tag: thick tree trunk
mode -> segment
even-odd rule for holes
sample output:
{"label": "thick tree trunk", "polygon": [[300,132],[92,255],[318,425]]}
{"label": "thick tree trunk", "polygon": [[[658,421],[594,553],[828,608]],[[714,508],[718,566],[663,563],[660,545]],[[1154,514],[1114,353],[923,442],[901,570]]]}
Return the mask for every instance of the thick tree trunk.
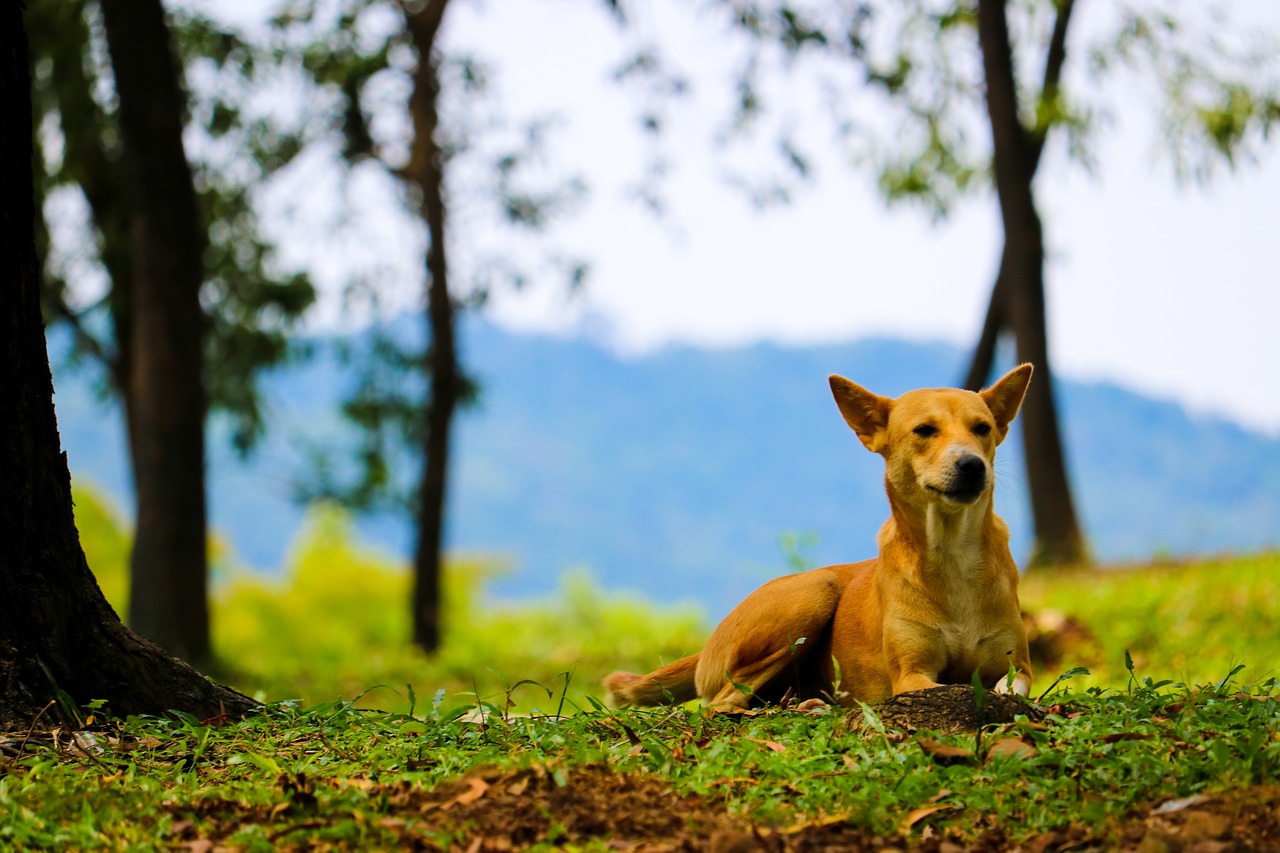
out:
{"label": "thick tree trunk", "polygon": [[26,15],[34,53],[48,58],[52,64],[52,77],[59,81],[57,110],[65,149],[63,162],[75,170],[75,179],[88,202],[94,225],[101,236],[100,257],[112,283],[109,297],[115,344],[114,351],[102,347],[98,339],[80,325],[78,316],[62,301],[48,307],[71,324],[81,345],[101,360],[128,413],[127,381],[130,365],[129,284],[133,275],[132,240],[128,232],[128,202],[125,179],[102,145],[99,128],[105,120],[93,94],[94,83],[86,72],[83,50],[91,41],[83,0],[41,0]]}
{"label": "thick tree trunk", "polygon": [[1038,374],[1020,413],[1036,542],[1032,565],[1078,564],[1087,558],[1068,480],[1058,420],[1053,377],[1049,356],[1045,310],[1043,233],[1032,187],[1042,141],[1028,133],[1020,118],[1009,33],[1004,0],[978,0],[978,25],[986,87],[986,100],[993,136],[995,181],[1005,235],[1004,247],[993,306],[1014,334],[1018,359],[1035,363]]}
{"label": "thick tree trunk", "polygon": [[57,722],[61,711],[53,701],[60,690],[78,704],[101,698],[116,715],[181,710],[203,718],[244,714],[256,706],[249,698],[213,683],[121,624],[101,593],[84,559],[73,520],[68,467],[59,447],[52,398],[52,386],[40,312],[40,274],[35,254],[30,85],[20,3],[11,3],[0,11],[0,212],[0,400],[0,473],[5,483],[0,492],[0,662],[0,729],[24,729],[35,721]]}
{"label": "thick tree trunk", "polygon": [[411,607],[413,641],[430,654],[440,646],[445,515],[451,431],[462,385],[455,339],[455,307],[449,291],[446,246],[446,209],[443,186],[444,156],[437,139],[439,82],[435,44],[448,0],[434,0],[415,13],[406,12],[406,20],[418,58],[410,104],[414,128],[413,154],[406,175],[421,192],[421,214],[428,229],[429,247],[426,261],[428,322],[430,338],[426,368],[429,372],[430,397],[425,415],[423,473],[419,491],[418,528]]}
{"label": "thick tree trunk", "polygon": [[203,316],[199,298],[203,275],[203,233],[193,180],[182,142],[185,104],[170,36],[160,0],[99,0],[117,87],[126,172],[133,195],[131,222],[134,260],[128,316],[130,361],[126,392],[137,503],[135,540],[132,554],[130,621],[137,630],[173,652],[200,663],[208,661],[211,653],[208,609],[204,432],[206,405],[203,377]]}

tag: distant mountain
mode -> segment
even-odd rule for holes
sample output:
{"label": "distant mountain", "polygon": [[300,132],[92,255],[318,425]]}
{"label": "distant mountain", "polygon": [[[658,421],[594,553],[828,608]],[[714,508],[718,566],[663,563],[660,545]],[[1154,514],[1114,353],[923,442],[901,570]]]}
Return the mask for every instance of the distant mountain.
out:
{"label": "distant mountain", "polygon": [[[965,357],[953,347],[885,339],[807,348],[764,344],[716,350],[676,347],[628,360],[590,341],[511,333],[477,320],[463,329],[464,356],[483,387],[481,402],[460,417],[453,472],[448,537],[454,549],[508,555],[516,570],[490,590],[499,597],[521,597],[551,591],[565,569],[586,565],[608,588],[636,590],[657,601],[695,600],[717,615],[764,579],[788,570],[780,540],[788,533],[817,542],[801,554],[817,564],[859,559],[873,554],[875,533],[887,514],[881,460],[864,450],[844,424],[830,397],[825,376],[839,372],[883,395],[955,382]],[[1109,385],[1067,382],[1060,387],[1070,470],[1094,554],[1107,561],[1280,547],[1280,441]],[[336,414],[336,402],[356,378],[323,344],[314,361],[275,373],[265,383],[273,421],[270,434],[250,459],[238,460],[217,428],[210,444],[211,520],[245,563],[266,571],[280,567],[304,512],[291,501],[292,483],[304,473],[308,443],[351,441],[351,431]],[[94,481],[128,507],[129,484],[119,414],[100,400],[86,371],[66,368],[65,343],[53,334],[57,415],[73,474]],[[1019,437],[1011,434],[998,460],[997,509],[1011,524],[1015,557],[1027,554],[1030,538]],[[361,522],[366,538],[404,555],[412,536],[405,519],[385,513]]]}

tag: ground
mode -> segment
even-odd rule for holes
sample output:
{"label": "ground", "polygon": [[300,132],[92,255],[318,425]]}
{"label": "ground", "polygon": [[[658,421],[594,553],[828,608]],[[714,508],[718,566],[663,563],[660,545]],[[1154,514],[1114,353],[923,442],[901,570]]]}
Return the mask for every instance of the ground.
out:
{"label": "ground", "polygon": [[[479,769],[429,789],[405,782],[381,783],[373,779],[313,782],[301,776],[281,776],[276,783],[283,797],[273,808],[213,799],[173,808],[172,841],[195,853],[218,850],[244,824],[286,827],[266,839],[275,850],[349,848],[350,840],[322,840],[324,819],[309,821],[304,817],[317,803],[317,786],[357,785],[368,798],[382,803],[378,830],[395,836],[397,848],[406,850],[505,851],[532,847],[634,851],[905,851],[914,853],[1110,851],[1145,853],[1219,853],[1280,850],[1280,788],[1270,785],[1248,786],[1230,791],[1142,803],[1120,820],[1095,829],[1072,823],[1030,836],[983,814],[957,815],[942,801],[903,814],[897,833],[876,835],[841,816],[804,818],[792,826],[760,825],[728,808],[726,794],[679,794],[666,779],[648,773],[621,772],[605,763],[541,764],[515,769]],[[855,713],[846,718],[851,728],[875,727],[893,741],[915,740],[937,763],[982,761],[969,750],[912,733],[925,729],[973,730],[976,725],[1010,722],[1016,714],[1044,717],[1017,697],[986,695],[979,708],[971,688],[956,686],[898,696],[877,707],[874,721]],[[980,743],[983,754],[1034,748],[1015,738],[995,735]],[[758,784],[756,779],[724,779],[724,787]],[[786,785],[780,785],[779,796],[789,796]]]}
{"label": "ground", "polygon": [[[750,851],[919,851],[923,853],[951,853],[1020,850],[1032,853],[1097,850],[1137,851],[1141,853],[1225,853],[1280,850],[1280,788],[1265,787],[1145,805],[1124,822],[1098,834],[1067,826],[1012,847],[999,827],[986,830],[976,841],[964,842],[913,824],[906,834],[878,837],[842,822],[763,828],[730,813],[716,798],[680,796],[659,778],[638,774],[620,774],[603,765],[582,765],[556,771],[540,768],[475,773],[428,791],[399,783],[376,792],[385,796],[388,809],[381,828],[397,833],[401,850],[450,849],[475,853],[521,849],[537,844],[571,847],[593,844],[621,851],[711,851],[715,853],[746,853]],[[219,839],[228,837],[242,822],[263,822],[271,816],[247,812],[233,803],[206,800],[199,815],[214,832],[199,838],[190,819],[174,823],[174,840],[194,853],[219,850]],[[270,839],[277,849],[317,849],[315,837],[293,843],[284,835]],[[280,783],[294,788],[297,807],[304,807],[306,781],[293,779]]]}

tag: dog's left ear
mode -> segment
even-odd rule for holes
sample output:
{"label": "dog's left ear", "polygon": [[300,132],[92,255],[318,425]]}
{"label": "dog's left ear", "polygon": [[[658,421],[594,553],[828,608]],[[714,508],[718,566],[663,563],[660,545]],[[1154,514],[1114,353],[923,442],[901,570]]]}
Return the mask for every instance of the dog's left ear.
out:
{"label": "dog's left ear", "polygon": [[830,375],[829,383],[837,405],[847,424],[852,428],[866,447],[873,452],[882,453],[887,445],[888,421],[892,400],[877,395],[841,376]]}
{"label": "dog's left ear", "polygon": [[1006,374],[992,386],[979,393],[995,418],[1000,441],[1006,436],[1010,425],[1018,413],[1031,379],[1033,368],[1030,363],[1025,363]]}

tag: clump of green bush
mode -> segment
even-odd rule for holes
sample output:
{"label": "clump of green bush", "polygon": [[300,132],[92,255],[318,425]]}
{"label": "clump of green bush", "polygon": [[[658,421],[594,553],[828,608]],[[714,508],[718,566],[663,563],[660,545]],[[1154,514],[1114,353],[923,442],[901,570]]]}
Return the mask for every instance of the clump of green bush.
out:
{"label": "clump of green bush", "polygon": [[[499,603],[486,596],[485,585],[506,569],[501,557],[453,556],[445,566],[443,644],[439,653],[428,658],[409,643],[410,574],[406,563],[359,542],[349,513],[336,506],[321,504],[312,507],[278,576],[238,569],[226,548],[216,551],[211,601],[214,644],[221,668],[214,675],[245,692],[270,701],[297,698],[307,703],[358,697],[363,705],[405,712],[417,697],[468,693],[474,701],[505,704],[510,697],[520,709],[566,709],[589,706],[605,673],[619,667],[645,669],[696,650],[707,637],[706,617],[696,606],[661,608],[634,596],[605,593],[585,570],[566,573],[556,594],[541,600]],[[78,524],[88,560],[109,600],[122,612],[127,595],[128,533],[116,512],[88,486],[77,489]]]}

